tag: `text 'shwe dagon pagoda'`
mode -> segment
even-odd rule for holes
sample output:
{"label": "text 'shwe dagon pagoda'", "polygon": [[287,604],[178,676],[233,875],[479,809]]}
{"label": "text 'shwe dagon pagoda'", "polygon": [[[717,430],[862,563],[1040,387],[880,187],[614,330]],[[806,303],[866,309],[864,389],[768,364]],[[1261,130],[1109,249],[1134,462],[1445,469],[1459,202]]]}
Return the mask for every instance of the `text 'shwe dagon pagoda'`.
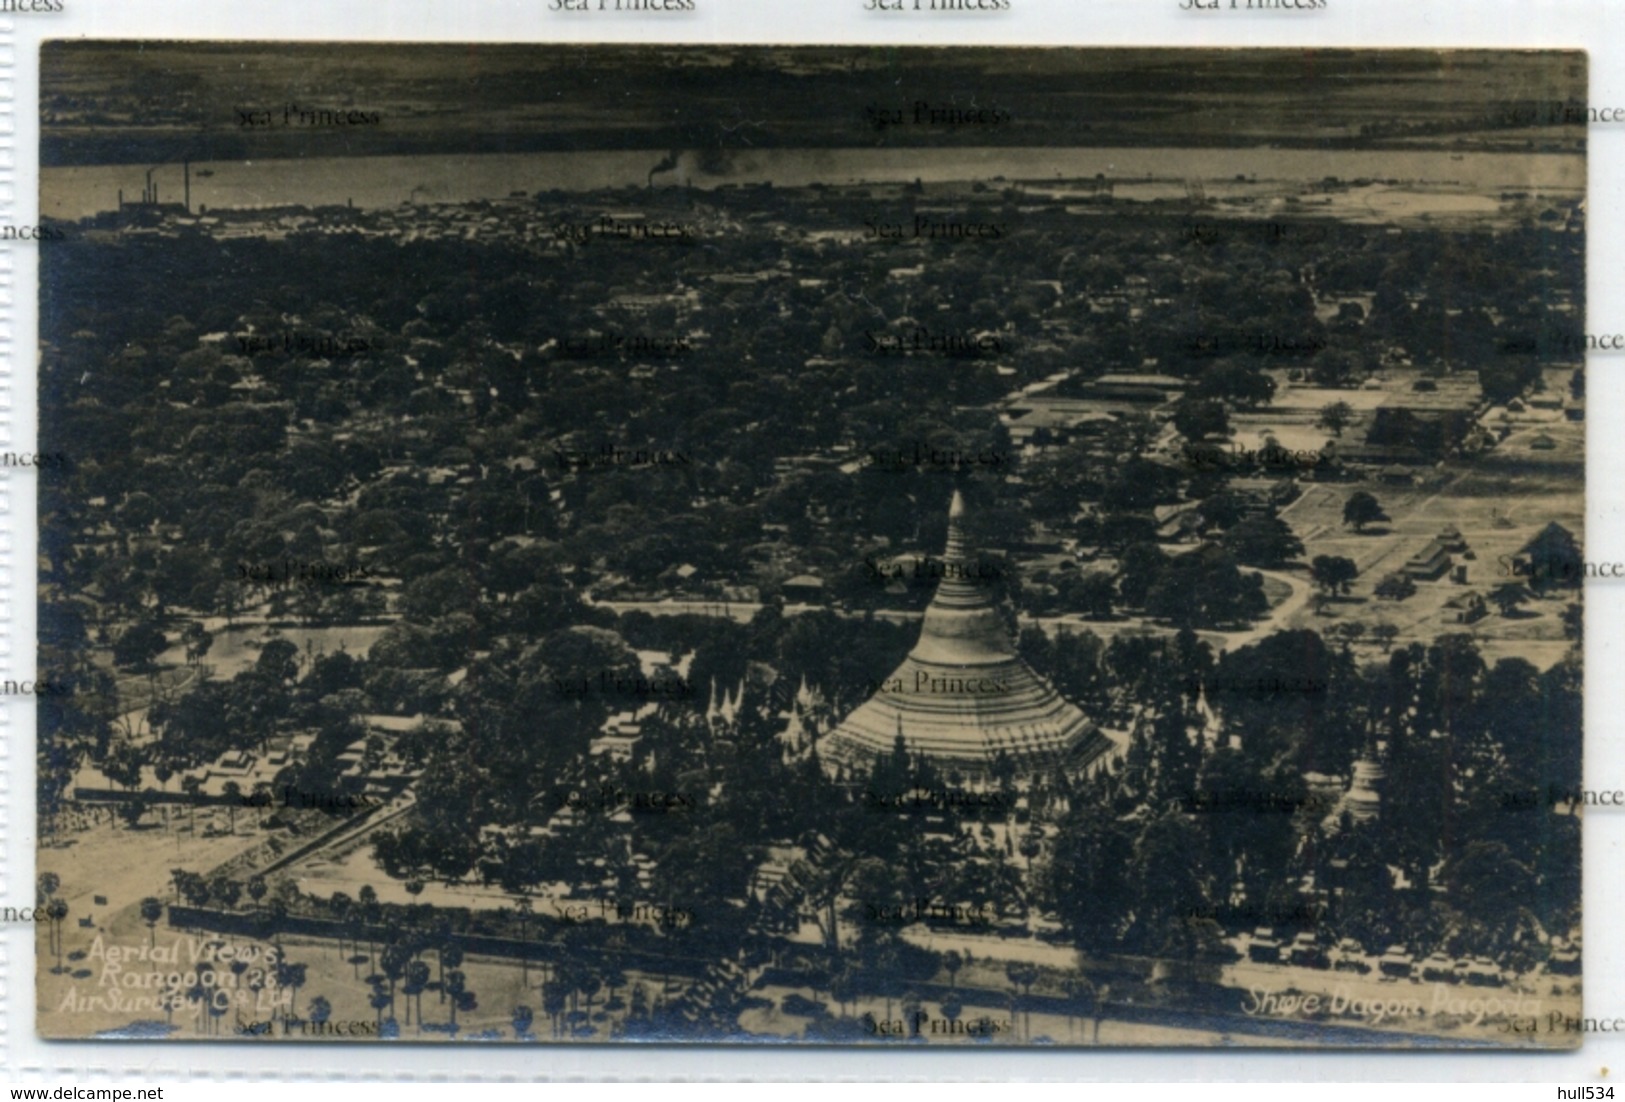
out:
{"label": "text 'shwe dagon pagoda'", "polygon": [[951,502],[942,578],[924,617],[919,639],[907,657],[869,700],[855,710],[825,739],[819,749],[826,763],[867,766],[878,756],[891,754],[900,733],[910,756],[923,754],[941,768],[957,770],[972,780],[985,781],[1002,752],[1020,775],[1088,766],[1114,746],[1079,709],[1036,674],[1020,656],[997,611],[989,585],[971,561],[964,531],[965,503],[957,490]]}

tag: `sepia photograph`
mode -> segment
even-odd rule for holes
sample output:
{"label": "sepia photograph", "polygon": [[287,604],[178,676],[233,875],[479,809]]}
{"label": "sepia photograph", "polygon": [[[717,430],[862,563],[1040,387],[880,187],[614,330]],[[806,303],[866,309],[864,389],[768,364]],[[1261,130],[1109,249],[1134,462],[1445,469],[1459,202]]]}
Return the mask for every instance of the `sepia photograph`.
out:
{"label": "sepia photograph", "polygon": [[1613,569],[1584,557],[1587,63],[1582,51],[545,45],[91,40],[48,40],[39,59],[38,581],[38,653],[37,702],[36,1027],[41,1038],[260,1043],[451,1042],[1570,1050],[1599,1028],[1581,1010],[1581,819],[1605,794],[1582,788],[1582,584]]}

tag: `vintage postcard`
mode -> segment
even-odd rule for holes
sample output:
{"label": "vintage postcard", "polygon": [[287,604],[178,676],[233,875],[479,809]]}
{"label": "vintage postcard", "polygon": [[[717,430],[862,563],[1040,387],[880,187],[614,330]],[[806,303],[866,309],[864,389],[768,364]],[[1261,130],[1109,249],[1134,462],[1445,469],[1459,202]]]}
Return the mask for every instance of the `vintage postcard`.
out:
{"label": "vintage postcard", "polygon": [[38,858],[37,1023],[42,1036],[236,1041],[769,1042],[876,1045],[1574,1048],[1594,1028],[1581,1006],[1581,626],[1585,405],[1586,61],[1581,52],[337,44],[54,40],[41,51],[39,591]]}

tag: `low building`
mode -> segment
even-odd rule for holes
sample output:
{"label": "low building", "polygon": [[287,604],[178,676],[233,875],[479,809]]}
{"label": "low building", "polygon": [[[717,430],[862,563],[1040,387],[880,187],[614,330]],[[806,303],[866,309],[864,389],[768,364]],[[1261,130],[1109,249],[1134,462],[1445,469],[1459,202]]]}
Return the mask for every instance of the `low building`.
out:
{"label": "low building", "polygon": [[589,745],[589,756],[594,757],[608,755],[613,761],[627,763],[632,761],[642,737],[639,733],[617,733],[604,734],[592,740]]}
{"label": "low building", "polygon": [[1437,540],[1432,540],[1406,562],[1402,568],[1402,572],[1412,578],[1427,580],[1436,580],[1448,572],[1452,564],[1451,556],[1443,545]]}
{"label": "low building", "polygon": [[1085,386],[1084,391],[1090,397],[1139,403],[1160,404],[1176,400],[1188,385],[1188,381],[1176,376],[1136,373],[1102,375]]}
{"label": "low building", "polygon": [[825,594],[824,582],[820,577],[804,573],[788,579],[781,587],[781,594],[787,602],[805,604],[819,604],[823,602]]}
{"label": "low building", "polygon": [[1483,596],[1475,591],[1467,591],[1456,596],[1447,601],[1444,607],[1444,615],[1447,622],[1459,624],[1471,624],[1487,615],[1487,605]]}

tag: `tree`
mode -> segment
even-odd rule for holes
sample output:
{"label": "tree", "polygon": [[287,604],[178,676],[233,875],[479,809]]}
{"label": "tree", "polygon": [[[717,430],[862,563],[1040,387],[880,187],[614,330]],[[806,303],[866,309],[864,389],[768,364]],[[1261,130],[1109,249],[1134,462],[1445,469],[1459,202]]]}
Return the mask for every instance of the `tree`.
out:
{"label": "tree", "polygon": [[1397,626],[1384,620],[1372,625],[1371,632],[1372,637],[1381,647],[1384,654],[1389,653],[1400,632]]}
{"label": "tree", "polygon": [[1346,595],[1350,592],[1353,580],[1358,576],[1358,569],[1353,560],[1340,556],[1319,555],[1311,561],[1311,578],[1323,591],[1329,597],[1342,593]]}
{"label": "tree", "polygon": [[1347,402],[1337,401],[1321,408],[1315,426],[1325,429],[1340,438],[1344,429],[1352,423],[1354,414],[1352,407]]}
{"label": "tree", "polygon": [[1334,388],[1346,387],[1353,384],[1355,375],[1360,369],[1360,362],[1351,352],[1335,349],[1329,349],[1319,354],[1310,369],[1310,378],[1318,386]]}
{"label": "tree", "polygon": [[291,640],[277,638],[267,642],[262,648],[254,667],[255,672],[270,684],[281,685],[292,681],[298,677],[298,648]]}
{"label": "tree", "polygon": [[137,669],[147,669],[168,646],[167,640],[162,630],[154,623],[144,621],[128,627],[114,644],[113,655],[115,663],[121,666]]}
{"label": "tree", "polygon": [[542,1000],[543,1010],[553,1024],[553,1034],[556,1040],[563,1034],[563,1016],[570,1003],[571,993],[563,982],[553,981],[544,984],[542,988]]}
{"label": "tree", "polygon": [[1142,458],[1133,458],[1114,471],[1102,495],[1102,503],[1111,512],[1129,512],[1149,510],[1158,504],[1175,496],[1178,482],[1176,473],[1168,467]]}
{"label": "tree", "polygon": [[1172,418],[1172,422],[1177,431],[1188,440],[1198,442],[1208,438],[1228,436],[1230,431],[1228,416],[1223,405],[1217,401],[1188,397],[1181,400],[1175,408]]}
{"label": "tree", "polygon": [[460,946],[454,943],[447,943],[438,950],[438,959],[440,975],[440,1001],[444,1004],[448,991],[446,984],[447,974],[459,968],[464,958],[463,951]]}
{"label": "tree", "polygon": [[512,1023],[516,1039],[524,1040],[531,1038],[530,1030],[534,1020],[534,1014],[530,1007],[523,1005],[514,1007],[512,1014]]}
{"label": "tree", "polygon": [[1354,526],[1356,532],[1363,532],[1366,525],[1380,521],[1386,521],[1390,519],[1374,496],[1364,491],[1357,491],[1346,501],[1343,512],[1343,524]]}
{"label": "tree", "polygon": [[1584,636],[1583,625],[1583,610],[1581,605],[1572,603],[1567,605],[1560,615],[1564,628],[1564,637],[1577,642],[1583,640]]}
{"label": "tree", "polygon": [[[1010,963],[1006,965],[1006,978],[1016,986],[1021,988],[1024,1001],[1030,993],[1031,988],[1039,978],[1039,971],[1034,965],[1026,963]],[[1025,1023],[1023,1033],[1026,1038],[1030,1040],[1030,1006],[1025,1006],[1024,1011]]]}
{"label": "tree", "polygon": [[1209,628],[1250,620],[1262,614],[1268,607],[1261,574],[1239,569],[1234,555],[1218,545],[1208,544],[1172,560],[1160,571],[1146,596],[1145,607],[1150,615],[1167,619],[1180,627]]}
{"label": "tree", "polygon": [[1209,366],[1198,378],[1192,393],[1199,398],[1226,401],[1239,408],[1251,409],[1270,403],[1276,388],[1275,380],[1266,373],[1248,365],[1232,361],[1222,361]]}
{"label": "tree", "polygon": [[1278,567],[1304,553],[1304,546],[1287,523],[1275,515],[1259,514],[1243,519],[1226,533],[1221,542],[1240,561],[1249,565],[1263,567]]}
{"label": "tree", "polygon": [[[1547,525],[1526,547],[1528,584],[1534,592],[1543,593],[1554,587],[1578,587],[1583,583],[1585,572],[1581,550],[1573,535],[1554,522]],[[1521,565],[1514,560],[1516,569]]]}
{"label": "tree", "polygon": [[420,1029],[422,1025],[421,994],[428,986],[432,973],[428,964],[420,960],[415,960],[407,965],[403,993],[416,1004],[408,1005],[408,1024],[410,1024],[410,1016],[414,1008]]}
{"label": "tree", "polygon": [[188,664],[195,666],[205,657],[212,646],[214,638],[199,621],[191,621],[182,634],[182,640],[185,650],[185,657]]}
{"label": "tree", "polygon": [[450,1021],[455,1030],[457,1022],[457,1014],[466,991],[466,975],[460,970],[455,968],[446,972],[443,982],[443,997],[450,999]]}
{"label": "tree", "polygon": [[155,947],[155,927],[163,912],[163,904],[158,898],[148,897],[141,901],[140,912],[142,918],[149,928],[149,949]]}
{"label": "tree", "polygon": [[222,792],[227,802],[229,832],[235,834],[235,812],[242,799],[241,785],[235,780],[228,780],[222,787]]}
{"label": "tree", "polygon": [[223,875],[217,875],[210,881],[209,888],[211,895],[219,901],[225,909],[231,909],[235,907],[240,898],[242,889],[240,882]]}
{"label": "tree", "polygon": [[1192,915],[1208,911],[1203,862],[1195,856],[1202,852],[1200,828],[1172,803],[1159,817],[1147,820],[1137,834],[1128,863],[1127,880],[1133,900],[1131,906],[1132,922],[1126,934],[1127,943],[1136,950],[1163,953],[1170,930]]}
{"label": "tree", "polygon": [[65,949],[62,931],[62,924],[69,912],[69,906],[66,900],[58,898],[50,901],[46,908],[46,915],[50,922],[50,947],[58,960],[53,972],[61,975],[65,970],[62,960]]}
{"label": "tree", "polygon": [[1414,595],[1417,590],[1414,580],[1402,573],[1394,573],[1386,577],[1378,583],[1374,590],[1376,596],[1390,600],[1404,600]]}
{"label": "tree", "polygon": [[1512,580],[1497,585],[1489,594],[1489,600],[1497,606],[1502,617],[1510,617],[1518,607],[1531,599],[1532,595],[1522,581]]}

